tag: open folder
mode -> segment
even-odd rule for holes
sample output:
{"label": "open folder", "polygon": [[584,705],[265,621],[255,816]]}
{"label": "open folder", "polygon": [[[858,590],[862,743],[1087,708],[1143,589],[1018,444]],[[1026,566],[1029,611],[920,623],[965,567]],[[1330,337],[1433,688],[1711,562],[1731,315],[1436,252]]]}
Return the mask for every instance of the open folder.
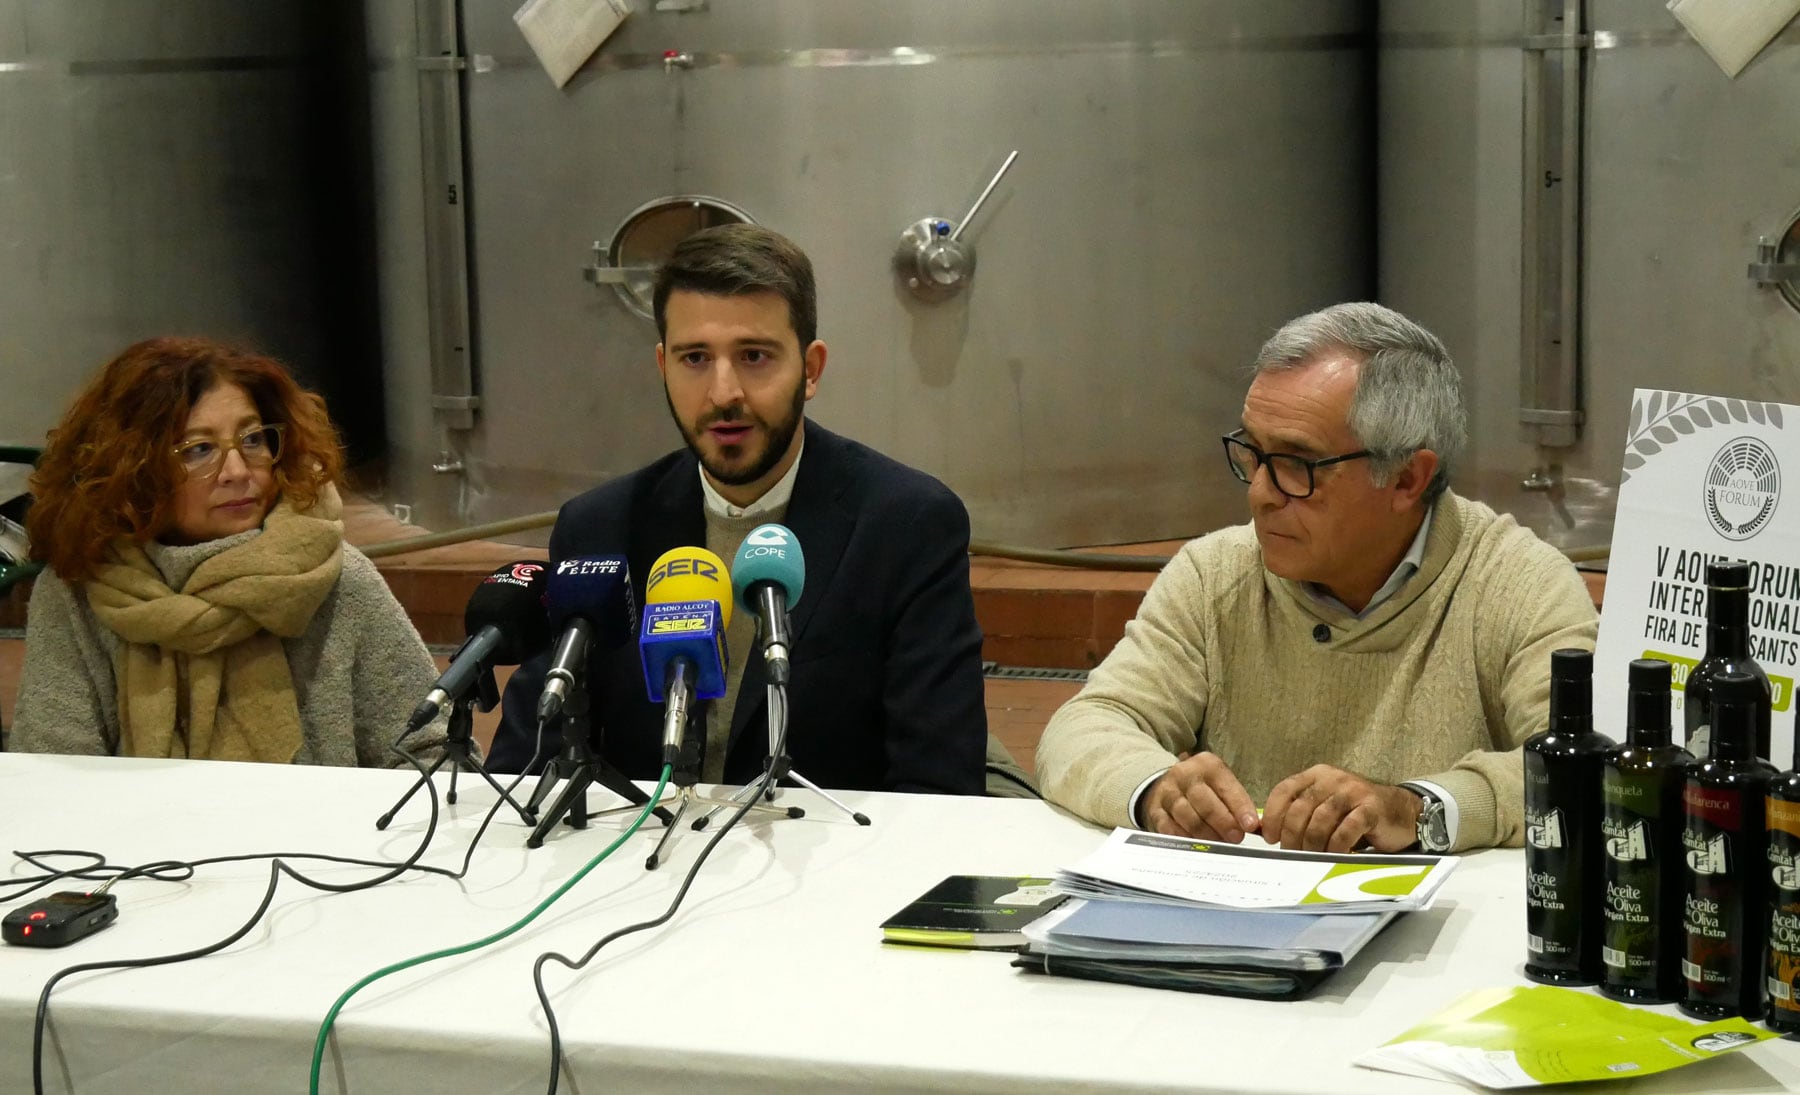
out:
{"label": "open folder", "polygon": [[1330,914],[1231,910],[1139,901],[1075,900],[1025,928],[1028,950],[1014,965],[1028,971],[1190,991],[1271,998],[1302,995],[1352,958],[1398,915],[1398,911]]}

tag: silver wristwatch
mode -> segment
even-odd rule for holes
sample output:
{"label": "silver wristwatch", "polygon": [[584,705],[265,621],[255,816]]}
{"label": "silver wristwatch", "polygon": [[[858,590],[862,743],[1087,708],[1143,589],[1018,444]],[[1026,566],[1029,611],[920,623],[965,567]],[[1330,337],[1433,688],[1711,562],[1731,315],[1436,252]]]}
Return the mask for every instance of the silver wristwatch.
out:
{"label": "silver wristwatch", "polygon": [[1414,784],[1404,784],[1408,789],[1420,796],[1422,803],[1416,830],[1416,841],[1420,850],[1428,853],[1441,854],[1449,851],[1451,843],[1448,828],[1446,805],[1438,795],[1429,790]]}

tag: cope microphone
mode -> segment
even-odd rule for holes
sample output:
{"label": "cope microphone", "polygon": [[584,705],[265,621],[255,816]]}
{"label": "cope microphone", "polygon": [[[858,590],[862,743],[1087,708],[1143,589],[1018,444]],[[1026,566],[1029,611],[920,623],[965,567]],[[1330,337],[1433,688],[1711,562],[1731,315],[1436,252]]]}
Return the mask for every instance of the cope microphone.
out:
{"label": "cope microphone", "polygon": [[764,660],[769,683],[786,686],[789,679],[789,654],[791,643],[789,611],[799,600],[804,584],[804,556],[794,534],[783,525],[770,523],[758,527],[750,532],[737,552],[731,567],[732,587],[737,599],[755,611],[759,618]]}
{"label": "cope microphone", "polygon": [[589,648],[611,648],[626,642],[638,629],[637,609],[630,585],[628,561],[621,555],[574,557],[558,562],[548,576],[546,599],[550,628],[560,632],[536,711],[541,726],[561,713],[568,694],[585,665]]}
{"label": "cope microphone", "polygon": [[647,580],[643,620],[639,643],[648,694],[651,701],[664,703],[664,762],[676,765],[683,745],[691,698],[718,699],[726,694],[726,634],[732,611],[732,594],[727,569],[719,557],[701,547],[678,547],[658,558]]}
{"label": "cope microphone", "polygon": [[405,734],[413,733],[431,721],[447,705],[463,698],[483,673],[494,665],[517,664],[550,644],[550,629],[544,606],[546,583],[545,564],[531,559],[506,564],[486,577],[472,594],[464,612],[466,639],[454,654],[448,667],[410,717]]}

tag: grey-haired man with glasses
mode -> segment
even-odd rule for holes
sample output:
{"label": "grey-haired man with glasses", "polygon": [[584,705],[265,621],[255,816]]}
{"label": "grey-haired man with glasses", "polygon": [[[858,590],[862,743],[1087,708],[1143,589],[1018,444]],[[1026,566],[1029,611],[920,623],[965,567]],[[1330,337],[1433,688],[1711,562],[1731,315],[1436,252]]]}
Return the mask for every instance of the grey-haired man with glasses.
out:
{"label": "grey-haired man with glasses", "polygon": [[1252,522],[1192,540],[1160,574],[1121,642],[1045,730],[1036,759],[1047,796],[1096,822],[1234,843],[1250,832],[1289,848],[1456,851],[1522,841],[1521,744],[1545,724],[1551,650],[1593,646],[1597,620],[1584,586],[1566,558],[1509,518],[1447,489],[1465,441],[1466,419],[1457,371],[1440,339],[1380,304],[1350,302],[1287,323],[1260,349],[1238,427],[1222,436],[1226,467],[1246,488]]}

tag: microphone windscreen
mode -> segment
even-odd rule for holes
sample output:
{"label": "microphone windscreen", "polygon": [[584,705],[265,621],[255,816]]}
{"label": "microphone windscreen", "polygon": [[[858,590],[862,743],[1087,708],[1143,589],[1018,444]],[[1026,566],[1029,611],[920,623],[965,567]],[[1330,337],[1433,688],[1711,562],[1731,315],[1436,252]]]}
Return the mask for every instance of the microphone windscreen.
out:
{"label": "microphone windscreen", "polygon": [[504,565],[485,578],[470,596],[464,615],[465,634],[473,635],[484,627],[492,626],[502,634],[503,641],[494,652],[492,664],[503,665],[518,664],[549,646],[553,636],[545,608],[547,580],[545,563],[534,560],[523,560]]}
{"label": "microphone windscreen", "polygon": [[787,603],[790,608],[799,602],[804,583],[805,566],[803,552],[792,532],[783,525],[771,523],[757,527],[750,532],[739,549],[730,568],[733,592],[739,600],[745,600],[750,586],[762,582],[773,582],[785,591]]}
{"label": "microphone windscreen", "polygon": [[592,642],[605,647],[619,646],[634,636],[638,626],[635,602],[630,585],[628,561],[621,555],[579,556],[557,562],[549,574],[547,588],[548,619],[552,632],[561,632],[574,618],[586,619],[592,627]]}
{"label": "microphone windscreen", "polygon": [[729,628],[733,607],[732,587],[726,566],[718,556],[701,547],[676,547],[657,559],[647,580],[645,598],[646,606],[662,603],[715,600],[720,606],[720,629]]}

